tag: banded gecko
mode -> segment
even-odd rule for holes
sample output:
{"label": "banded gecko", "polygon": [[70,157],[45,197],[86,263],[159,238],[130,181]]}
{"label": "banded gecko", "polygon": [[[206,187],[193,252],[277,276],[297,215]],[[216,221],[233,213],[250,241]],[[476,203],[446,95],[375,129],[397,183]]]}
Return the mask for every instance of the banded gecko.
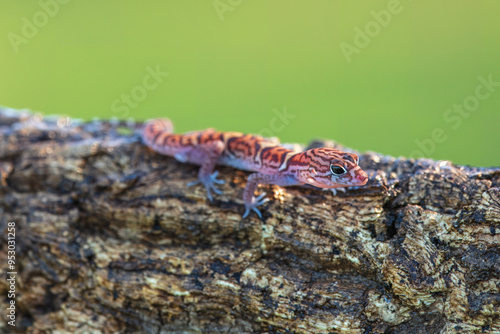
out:
{"label": "banded gecko", "polygon": [[190,182],[188,186],[202,183],[206,190],[208,199],[212,201],[212,193],[221,194],[217,186],[225,182],[217,178],[218,171],[214,171],[215,165],[224,165],[247,171],[256,172],[249,175],[243,197],[245,206],[244,219],[253,211],[262,219],[261,211],[257,208],[268,201],[265,192],[255,197],[255,192],[258,184],[273,184],[281,186],[304,185],[310,185],[320,188],[337,188],[349,186],[361,186],[366,184],[369,176],[358,166],[359,160],[358,155],[327,147],[311,149],[303,152],[297,152],[281,146],[277,142],[263,137],[235,132],[221,132],[211,129],[183,134],[174,134],[172,122],[167,119],[157,119],[146,122],[141,133],[144,143],[156,152],[173,157],[180,162],[189,163],[200,165],[197,181]]}

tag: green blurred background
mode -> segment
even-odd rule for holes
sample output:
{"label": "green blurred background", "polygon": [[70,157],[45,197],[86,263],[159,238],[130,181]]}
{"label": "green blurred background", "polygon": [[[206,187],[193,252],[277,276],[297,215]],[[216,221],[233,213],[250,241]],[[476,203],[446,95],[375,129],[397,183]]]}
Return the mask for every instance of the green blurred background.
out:
{"label": "green blurred background", "polygon": [[[85,119],[112,117],[142,119],[164,116],[171,118],[180,132],[211,127],[221,129],[278,136],[284,142],[307,142],[313,138],[329,138],[362,151],[371,150],[397,156],[427,156],[463,164],[483,166],[500,165],[500,83],[500,1],[455,1],[313,1],[285,0],[123,1],[72,0],[12,1],[0,0],[0,104],[16,108],[27,108],[47,114],[63,114]],[[464,103],[469,107],[461,113],[449,109]],[[495,82],[486,87],[477,77]],[[160,71],[156,78],[149,73]]]}

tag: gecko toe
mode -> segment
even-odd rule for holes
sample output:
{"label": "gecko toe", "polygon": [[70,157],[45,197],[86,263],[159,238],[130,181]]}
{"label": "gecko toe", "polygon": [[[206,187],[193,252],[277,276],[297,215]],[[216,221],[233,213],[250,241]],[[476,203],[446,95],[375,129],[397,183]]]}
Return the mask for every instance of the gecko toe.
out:
{"label": "gecko toe", "polygon": [[242,218],[247,218],[251,211],[253,211],[257,214],[260,219],[262,219],[262,215],[259,209],[255,206],[247,206],[243,215],[242,214]]}
{"label": "gecko toe", "polygon": [[212,196],[209,188],[206,189],[207,193],[207,198],[208,198],[211,203],[213,199],[213,198]]}
{"label": "gecko toe", "polygon": [[210,175],[210,182],[214,184],[224,184],[225,182],[226,181],[217,179],[217,175],[220,173],[217,171],[216,171]]}
{"label": "gecko toe", "polygon": [[220,195],[222,194],[222,191],[220,189],[216,188],[214,184],[212,183],[205,183],[204,185],[206,189],[207,193],[207,198],[208,196],[209,201],[213,201],[212,191],[213,192],[217,194]]}
{"label": "gecko toe", "polygon": [[250,212],[250,208],[248,207],[246,207],[245,212],[242,216],[242,218],[246,218],[248,216]]}
{"label": "gecko toe", "polygon": [[211,190],[215,193],[221,195],[222,193],[222,191],[221,190],[217,188],[212,184],[211,186]]}
{"label": "gecko toe", "polygon": [[197,180],[195,181],[190,182],[186,185],[189,187],[199,184],[201,181],[199,180]]}
{"label": "gecko toe", "polygon": [[256,204],[256,206],[260,206],[270,201],[268,198],[265,198],[263,199]]}
{"label": "gecko toe", "polygon": [[255,199],[255,204],[253,206],[255,207],[260,206],[269,201],[269,198],[265,198],[266,193],[262,193],[256,198]]}
{"label": "gecko toe", "polygon": [[257,207],[253,207],[252,210],[257,214],[260,219],[262,219],[262,215],[260,211]]}

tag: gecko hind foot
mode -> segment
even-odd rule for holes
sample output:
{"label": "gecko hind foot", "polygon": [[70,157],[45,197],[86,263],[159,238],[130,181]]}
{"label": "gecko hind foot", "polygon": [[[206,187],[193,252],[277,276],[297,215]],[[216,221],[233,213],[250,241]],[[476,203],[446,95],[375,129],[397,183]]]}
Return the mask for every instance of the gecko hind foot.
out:
{"label": "gecko hind foot", "polygon": [[217,179],[218,171],[215,171],[215,172],[197,180],[187,183],[188,187],[196,185],[200,183],[203,184],[207,192],[207,196],[210,202],[211,200],[212,202],[213,198],[211,192],[212,191],[217,194],[222,194],[222,191],[217,188],[216,185],[226,183],[224,182],[226,181]]}
{"label": "gecko hind foot", "polygon": [[262,193],[257,197],[253,197],[251,202],[249,203],[245,203],[245,212],[241,218],[245,218],[249,215],[250,211],[254,211],[258,216],[258,217],[262,219],[262,215],[260,211],[257,207],[269,201],[269,199],[268,198],[264,198],[266,195],[266,193]]}

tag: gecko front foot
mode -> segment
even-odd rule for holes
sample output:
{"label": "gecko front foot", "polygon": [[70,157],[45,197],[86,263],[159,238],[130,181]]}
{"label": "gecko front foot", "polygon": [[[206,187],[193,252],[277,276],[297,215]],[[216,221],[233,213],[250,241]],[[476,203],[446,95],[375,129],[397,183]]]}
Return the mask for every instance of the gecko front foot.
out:
{"label": "gecko front foot", "polygon": [[346,188],[344,187],[341,187],[337,188],[327,188],[322,190],[329,191],[327,190],[331,191],[334,196],[336,196],[338,191],[342,191],[342,192],[346,193]]}
{"label": "gecko front foot", "polygon": [[211,192],[212,191],[217,194],[222,194],[222,192],[217,188],[216,187],[217,184],[224,184],[225,182],[226,181],[217,179],[218,171],[215,171],[215,172],[204,177],[202,177],[195,181],[191,182],[188,183],[188,186],[192,186],[201,183],[203,184],[207,192],[207,196],[210,202],[211,200],[212,202],[213,198]]}
{"label": "gecko front foot", "polygon": [[259,218],[263,218],[260,211],[257,207],[269,201],[269,199],[268,198],[264,198],[266,194],[267,193],[263,193],[256,197],[252,197],[250,203],[245,203],[245,212],[242,217],[245,218],[249,215],[250,211],[254,211],[258,216]]}

